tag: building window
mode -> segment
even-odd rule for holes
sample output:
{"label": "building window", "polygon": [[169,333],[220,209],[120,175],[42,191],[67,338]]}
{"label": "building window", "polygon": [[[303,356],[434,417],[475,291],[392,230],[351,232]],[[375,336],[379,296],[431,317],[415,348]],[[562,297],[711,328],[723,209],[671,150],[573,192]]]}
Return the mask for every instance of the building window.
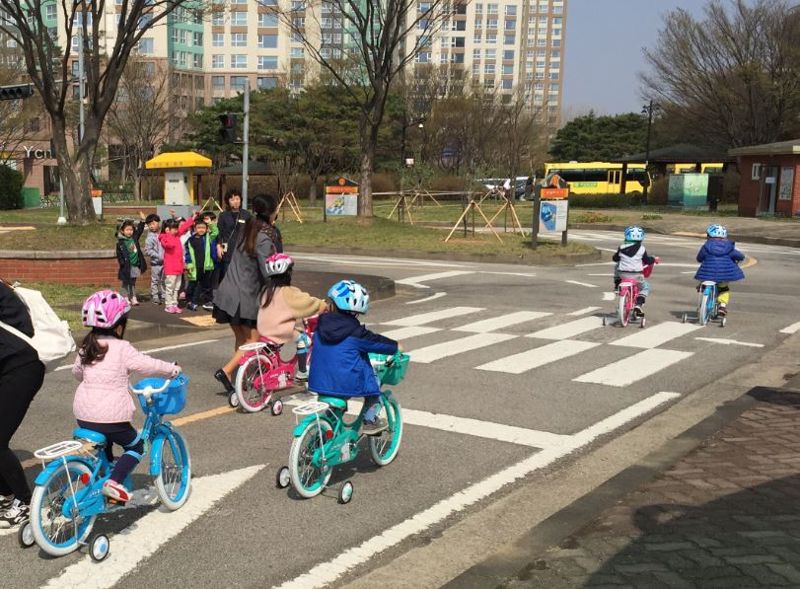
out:
{"label": "building window", "polygon": [[496,43],[497,39],[497,36],[493,34],[489,34],[486,39],[486,43],[492,44]]}
{"label": "building window", "polygon": [[141,38],[138,45],[138,52],[142,54],[153,54],[154,50],[154,42],[152,38]]}
{"label": "building window", "polygon": [[221,11],[213,11],[211,19],[212,25],[217,26],[224,26],[224,13]]}
{"label": "building window", "polygon": [[277,78],[271,77],[257,77],[257,86],[259,90],[273,89],[277,87]]}
{"label": "building window", "polygon": [[53,4],[48,4],[45,8],[45,17],[49,20],[53,20],[57,18],[57,9],[55,3],[51,3]]}
{"label": "building window", "polygon": [[485,58],[488,60],[495,60],[496,58],[496,49],[492,48],[491,49],[487,48],[486,50],[485,48]]}
{"label": "building window", "polygon": [[507,45],[514,45],[515,43],[515,35],[511,34],[512,35],[505,35],[504,38],[504,44]]}
{"label": "building window", "polygon": [[202,69],[203,65],[203,54],[198,53],[194,53],[193,56],[193,64],[194,68],[198,69]]}
{"label": "building window", "polygon": [[278,44],[278,35],[258,35],[258,48],[277,48]]}
{"label": "building window", "polygon": [[231,12],[231,26],[247,26],[247,16],[248,16],[247,12]]}
{"label": "building window", "polygon": [[247,54],[232,54],[230,62],[232,69],[245,69],[247,66]]}
{"label": "building window", "polygon": [[495,19],[488,19],[487,22],[487,28],[490,29],[497,29],[498,25],[498,21],[495,17]]}
{"label": "building window", "polygon": [[231,33],[231,46],[236,47],[247,47],[247,33]]}
{"label": "building window", "polygon": [[230,80],[231,90],[239,92],[244,92],[247,86],[248,82],[247,76],[231,76]]}
{"label": "building window", "polygon": [[415,57],[415,63],[431,63],[431,51],[425,51],[423,52],[419,52]]}
{"label": "building window", "polygon": [[514,50],[504,50],[503,55],[503,59],[506,60],[513,60],[514,58]]}
{"label": "building window", "polygon": [[258,27],[278,27],[278,19],[277,15],[273,14],[265,13],[259,13]]}
{"label": "building window", "polygon": [[505,23],[505,29],[508,30],[514,30],[516,26],[516,21],[514,20],[506,20]]}
{"label": "building window", "polygon": [[757,181],[761,179],[762,171],[762,167],[763,167],[761,163],[753,163],[751,170],[751,180]]}
{"label": "building window", "polygon": [[303,58],[304,56],[304,48],[302,47],[292,47],[291,49],[290,56],[293,58]]}
{"label": "building window", "polygon": [[278,56],[258,56],[258,70],[276,70],[278,67]]}
{"label": "building window", "polygon": [[212,76],[211,81],[212,79],[212,88],[215,90],[224,90],[225,86],[225,76]]}
{"label": "building window", "polygon": [[504,75],[508,75],[513,74],[514,65],[503,65],[502,72]]}
{"label": "building window", "polygon": [[222,55],[212,55],[212,68],[223,68],[224,66],[224,56]]}
{"label": "building window", "polygon": [[212,33],[212,46],[215,47],[223,47],[224,45],[224,34],[222,33]]}
{"label": "building window", "polygon": [[479,14],[483,12],[483,5],[482,3],[479,3],[475,4],[475,10],[476,14]]}
{"label": "building window", "polygon": [[494,75],[496,70],[495,69],[495,64],[493,63],[488,63],[484,65],[484,73],[488,75]]}
{"label": "building window", "polygon": [[513,80],[509,79],[503,79],[502,82],[502,89],[507,90],[511,90],[513,87]]}
{"label": "building window", "polygon": [[202,47],[203,45],[203,33],[201,32],[194,32],[193,35],[193,45],[197,47]]}
{"label": "building window", "polygon": [[498,12],[498,4],[496,3],[491,3],[487,4],[487,10],[488,14],[497,14]]}

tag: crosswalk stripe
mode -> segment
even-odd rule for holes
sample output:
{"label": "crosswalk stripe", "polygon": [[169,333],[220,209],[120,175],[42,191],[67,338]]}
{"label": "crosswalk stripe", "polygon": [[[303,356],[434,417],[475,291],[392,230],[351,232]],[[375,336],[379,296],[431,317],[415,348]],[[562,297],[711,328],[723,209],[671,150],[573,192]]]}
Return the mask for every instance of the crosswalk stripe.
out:
{"label": "crosswalk stripe", "polygon": [[591,307],[586,307],[566,314],[569,316],[578,316],[587,314],[601,309],[601,307],[593,306],[589,306]]}
{"label": "crosswalk stripe", "polygon": [[693,355],[693,353],[672,350],[651,348],[572,379],[577,382],[591,383],[617,387],[624,387],[658,372],[672,365]]}
{"label": "crosswalk stripe", "polygon": [[800,322],[796,322],[780,330],[780,333],[787,334],[793,334],[800,330]]}
{"label": "crosswalk stripe", "polygon": [[520,311],[472,323],[459,327],[454,328],[453,331],[485,333],[504,328],[513,325],[530,321],[552,315],[552,313],[531,311]]}
{"label": "crosswalk stripe", "polygon": [[406,340],[418,336],[440,331],[440,329],[431,327],[421,326],[409,326],[383,332],[380,334],[386,337],[396,340]]}
{"label": "crosswalk stripe", "polygon": [[437,311],[408,316],[392,321],[384,323],[385,325],[406,326],[418,326],[427,324],[435,321],[476,313],[484,310],[484,308],[466,307],[452,307]]}
{"label": "crosswalk stripe", "polygon": [[687,323],[671,322],[666,322],[644,329],[639,329],[633,334],[611,342],[610,345],[643,348],[654,348],[676,338],[687,334],[698,329],[702,329],[702,326]]}
{"label": "crosswalk stripe", "polygon": [[421,283],[425,282],[453,277],[475,273],[471,271],[450,271],[446,272],[435,273],[410,277],[398,280],[395,283],[413,286],[421,288],[431,288],[428,286]]}
{"label": "crosswalk stripe", "polygon": [[562,340],[549,344],[478,366],[477,369],[482,370],[515,374],[521,374],[527,371],[583,352],[600,345],[599,343],[587,342],[572,340]]}
{"label": "crosswalk stripe", "polygon": [[478,349],[498,343],[513,339],[517,336],[507,334],[493,333],[481,333],[413,350],[410,352],[411,362],[424,363],[430,363],[443,358]]}
{"label": "crosswalk stripe", "polygon": [[586,332],[602,327],[602,318],[593,316],[572,321],[541,330],[528,335],[527,337],[545,339],[561,340],[568,339]]}

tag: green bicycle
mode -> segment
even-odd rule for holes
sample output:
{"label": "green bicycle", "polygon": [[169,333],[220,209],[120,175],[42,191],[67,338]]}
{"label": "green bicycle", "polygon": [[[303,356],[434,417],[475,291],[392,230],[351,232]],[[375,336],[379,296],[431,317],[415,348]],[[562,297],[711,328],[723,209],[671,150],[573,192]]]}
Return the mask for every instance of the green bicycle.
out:
{"label": "green bicycle", "polygon": [[[277,472],[276,487],[283,489],[290,485],[304,498],[316,497],[328,486],[334,467],[355,460],[360,451],[359,442],[366,436],[371,459],[379,466],[386,466],[396,458],[402,438],[403,425],[400,405],[390,389],[381,389],[380,399],[383,411],[388,423],[387,429],[376,435],[364,436],[360,431],[364,416],[364,408],[351,422],[346,420],[348,402],[346,398],[322,396],[292,410],[301,418],[293,433],[294,439],[291,447],[288,466],[284,466]],[[408,354],[399,353],[393,356],[370,354],[370,360],[382,385],[395,385],[403,380],[409,361]],[[353,483],[347,479],[339,489],[338,500],[344,505],[351,500],[353,493]]]}

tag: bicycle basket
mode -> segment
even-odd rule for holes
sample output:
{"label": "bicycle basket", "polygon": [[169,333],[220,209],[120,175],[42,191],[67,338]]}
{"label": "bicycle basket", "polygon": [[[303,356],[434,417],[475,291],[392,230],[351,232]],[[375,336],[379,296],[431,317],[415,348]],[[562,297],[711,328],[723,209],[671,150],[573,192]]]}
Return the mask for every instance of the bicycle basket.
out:
{"label": "bicycle basket", "polygon": [[[152,395],[153,406],[158,415],[176,414],[183,410],[185,406],[188,388],[189,378],[183,372],[173,379],[168,388],[162,393]],[[166,379],[154,377],[155,378],[146,378],[139,381],[131,387],[133,391],[142,390],[148,387],[155,388],[160,388],[164,383]],[[143,412],[147,412],[147,403],[144,395],[136,394]]]}
{"label": "bicycle basket", "polygon": [[382,385],[384,384],[395,385],[401,382],[404,378],[410,358],[409,354],[401,354],[395,359],[393,363],[387,366],[386,361],[394,356],[370,353],[369,355],[372,366]]}

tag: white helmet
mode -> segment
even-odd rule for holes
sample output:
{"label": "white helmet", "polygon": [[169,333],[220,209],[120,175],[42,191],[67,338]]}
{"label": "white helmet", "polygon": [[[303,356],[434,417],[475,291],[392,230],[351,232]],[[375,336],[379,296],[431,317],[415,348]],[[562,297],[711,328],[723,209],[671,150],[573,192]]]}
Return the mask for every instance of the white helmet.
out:
{"label": "white helmet", "polygon": [[708,237],[715,238],[727,238],[727,230],[725,226],[718,224],[711,224],[707,229],[707,233]]}
{"label": "white helmet", "polygon": [[272,276],[284,274],[292,268],[294,263],[293,259],[288,255],[281,253],[277,253],[270,256],[265,262],[267,275]]}
{"label": "white helmet", "polygon": [[352,280],[341,280],[332,286],[327,293],[328,296],[340,310],[358,313],[367,313],[369,306],[369,295],[367,290],[360,284]]}

